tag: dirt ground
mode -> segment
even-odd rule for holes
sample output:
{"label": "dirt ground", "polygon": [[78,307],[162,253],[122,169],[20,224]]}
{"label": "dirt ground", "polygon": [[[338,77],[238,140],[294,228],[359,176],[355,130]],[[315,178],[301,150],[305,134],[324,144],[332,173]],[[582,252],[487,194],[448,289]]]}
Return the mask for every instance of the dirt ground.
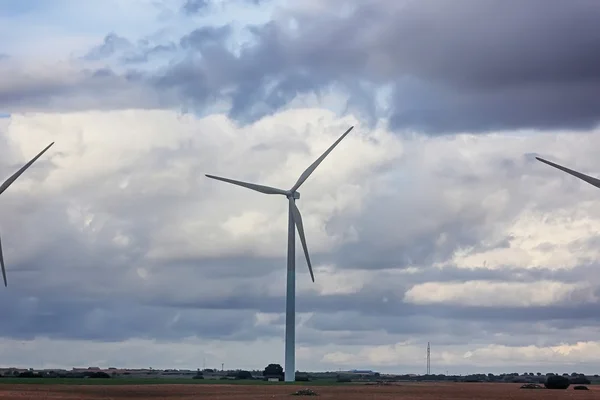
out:
{"label": "dirt ground", "polygon": [[436,383],[407,383],[384,386],[351,385],[335,386],[320,386],[238,385],[187,384],[183,385],[137,385],[111,386],[43,385],[16,385],[4,384],[0,385],[0,399],[58,399],[62,400],[73,399],[102,400],[129,399],[207,399],[222,400],[245,399],[294,399],[289,395],[300,388],[309,387],[318,393],[317,399],[361,400],[382,399],[404,399],[408,400],[427,399],[478,399],[493,400],[497,399],[526,400],[542,399],[546,400],[559,399],[600,399],[600,386],[589,386],[590,391],[574,391],[571,386],[568,390],[529,390],[519,389],[520,384]]}

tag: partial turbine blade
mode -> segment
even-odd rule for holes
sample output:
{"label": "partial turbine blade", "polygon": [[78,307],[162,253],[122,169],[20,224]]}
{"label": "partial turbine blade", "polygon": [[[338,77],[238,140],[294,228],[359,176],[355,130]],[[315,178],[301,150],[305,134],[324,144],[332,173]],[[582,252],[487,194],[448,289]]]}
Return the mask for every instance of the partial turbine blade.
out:
{"label": "partial turbine blade", "polygon": [[268,194],[278,194],[287,195],[287,192],[283,190],[267,186],[260,185],[239,181],[221,177],[205,174],[206,177],[222,181],[247,188],[263,193]]}
{"label": "partial turbine blade", "polygon": [[1,240],[0,241],[0,265],[2,273],[4,284],[6,288],[7,286],[7,281],[4,262],[2,249]]}
{"label": "partial turbine blade", "polygon": [[295,185],[289,190],[294,193],[306,180],[314,171],[318,166],[326,157],[353,128],[352,126],[335,142],[312,164],[305,170],[299,178]]}
{"label": "partial turbine blade", "polygon": [[4,182],[0,187],[0,194],[6,190],[24,171],[28,168],[45,152],[55,143],[53,142],[52,142],[43,150],[31,160],[15,173]]}
{"label": "partial turbine blade", "polygon": [[537,156],[536,159],[544,163],[563,171],[569,174],[579,178],[584,181],[596,187],[600,188],[600,179],[595,178],[570,169],[554,163],[543,159]]}
{"label": "partial turbine blade", "polygon": [[298,231],[303,249],[308,266],[309,271],[313,282],[315,281],[311,263],[306,242],[302,220],[301,214],[294,201],[292,197],[289,200],[292,213],[293,219]]}

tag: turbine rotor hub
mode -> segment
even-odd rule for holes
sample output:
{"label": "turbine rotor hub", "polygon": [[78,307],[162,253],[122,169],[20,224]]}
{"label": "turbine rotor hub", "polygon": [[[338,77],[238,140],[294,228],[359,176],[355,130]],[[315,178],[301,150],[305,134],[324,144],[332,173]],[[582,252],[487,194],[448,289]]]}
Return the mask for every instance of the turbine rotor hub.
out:
{"label": "turbine rotor hub", "polygon": [[300,197],[300,193],[296,191],[292,193],[290,193],[292,192],[288,193],[287,197],[290,198],[295,198],[293,199],[298,200]]}

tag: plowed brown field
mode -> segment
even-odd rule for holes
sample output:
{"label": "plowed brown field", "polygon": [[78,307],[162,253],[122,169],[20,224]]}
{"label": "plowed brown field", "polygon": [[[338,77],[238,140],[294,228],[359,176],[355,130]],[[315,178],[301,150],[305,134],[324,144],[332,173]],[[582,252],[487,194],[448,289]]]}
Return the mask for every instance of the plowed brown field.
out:
{"label": "plowed brown field", "polygon": [[[62,400],[73,399],[99,400],[104,399],[208,399],[220,400],[247,399],[290,399],[297,398],[289,395],[304,386],[264,385],[213,385],[209,384],[159,385],[86,386],[70,385],[20,385],[2,384],[0,388],[0,399],[58,399]],[[447,399],[479,399],[492,400],[496,399],[527,400],[542,399],[546,400],[559,399],[600,399],[600,386],[589,386],[590,391],[574,391],[571,386],[568,390],[531,390],[519,389],[520,384],[436,383],[407,383],[384,386],[349,385],[331,386],[305,386],[319,393],[318,399],[361,400],[382,399],[428,400]]]}

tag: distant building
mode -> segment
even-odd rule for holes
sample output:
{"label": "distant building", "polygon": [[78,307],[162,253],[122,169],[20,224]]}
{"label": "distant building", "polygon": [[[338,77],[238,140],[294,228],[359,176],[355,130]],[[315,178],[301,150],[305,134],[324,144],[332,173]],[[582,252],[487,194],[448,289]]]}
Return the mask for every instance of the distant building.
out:
{"label": "distant building", "polygon": [[373,375],[377,373],[377,372],[370,370],[353,369],[348,371],[347,371],[344,373],[359,375]]}

